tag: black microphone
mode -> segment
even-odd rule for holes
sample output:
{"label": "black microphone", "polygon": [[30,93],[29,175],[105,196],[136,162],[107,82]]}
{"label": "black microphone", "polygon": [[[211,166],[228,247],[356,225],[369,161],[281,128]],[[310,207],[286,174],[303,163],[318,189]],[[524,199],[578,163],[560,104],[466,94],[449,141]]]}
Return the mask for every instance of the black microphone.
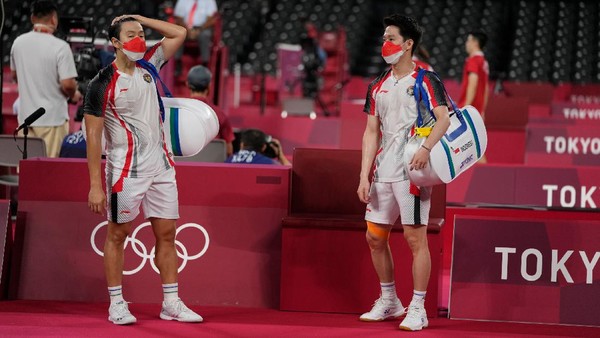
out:
{"label": "black microphone", "polygon": [[38,109],[26,118],[23,124],[20,125],[15,131],[15,133],[26,127],[28,127],[43,115],[46,113],[45,108],[41,107]]}

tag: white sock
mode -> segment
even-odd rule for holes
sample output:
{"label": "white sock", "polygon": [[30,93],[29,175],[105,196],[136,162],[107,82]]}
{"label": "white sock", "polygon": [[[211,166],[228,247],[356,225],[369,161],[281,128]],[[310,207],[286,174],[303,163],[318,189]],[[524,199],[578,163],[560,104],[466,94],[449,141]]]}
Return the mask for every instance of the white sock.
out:
{"label": "white sock", "polygon": [[111,304],[117,303],[123,301],[124,301],[124,299],[122,293],[122,287],[120,284],[119,286],[109,287],[108,288]]}
{"label": "white sock", "polygon": [[393,300],[397,299],[396,289],[395,286],[395,282],[389,282],[387,283],[380,283],[381,287],[381,297],[384,299],[389,300]]}
{"label": "white sock", "polygon": [[426,295],[426,291],[421,291],[413,290],[413,296],[412,301],[424,301]]}
{"label": "white sock", "polygon": [[165,302],[174,301],[178,299],[178,283],[172,283],[170,284],[162,284],[164,299]]}

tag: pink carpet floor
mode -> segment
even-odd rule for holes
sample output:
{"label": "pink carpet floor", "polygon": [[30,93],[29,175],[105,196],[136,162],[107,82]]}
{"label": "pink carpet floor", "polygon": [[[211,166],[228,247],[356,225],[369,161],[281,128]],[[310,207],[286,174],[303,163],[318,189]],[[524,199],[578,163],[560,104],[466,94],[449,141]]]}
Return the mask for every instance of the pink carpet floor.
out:
{"label": "pink carpet floor", "polygon": [[394,337],[410,335],[421,337],[600,337],[600,328],[526,324],[484,322],[452,320],[444,318],[431,319],[429,328],[417,333],[413,333],[397,330],[399,321],[390,321],[375,323],[359,322],[356,315],[295,312],[286,312],[268,309],[259,309],[224,307],[193,307],[205,318],[205,322],[200,324],[190,324],[163,321],[158,318],[160,304],[130,304],[131,312],[139,318],[137,324],[121,327],[107,321],[107,304],[99,303],[81,303],[50,301],[1,301],[0,306],[0,337],[178,337]]}

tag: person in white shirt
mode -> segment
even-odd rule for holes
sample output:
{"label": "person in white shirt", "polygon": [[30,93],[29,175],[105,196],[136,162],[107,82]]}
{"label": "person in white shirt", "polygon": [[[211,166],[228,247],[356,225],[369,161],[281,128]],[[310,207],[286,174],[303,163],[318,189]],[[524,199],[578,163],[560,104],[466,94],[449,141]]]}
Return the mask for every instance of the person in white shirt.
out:
{"label": "person in white shirt", "polygon": [[[174,14],[176,19],[176,23],[184,27],[188,30],[187,39],[197,41],[200,55],[201,63],[206,66],[209,62],[212,45],[212,40],[214,32],[213,28],[218,17],[218,8],[215,0],[178,0],[174,9]],[[181,58],[183,54],[183,47],[175,54],[176,66],[176,75],[181,72]]]}
{"label": "person in white shirt", "polygon": [[[109,38],[116,52],[116,60],[103,69],[89,84],[84,107],[87,141],[87,154],[90,182],[88,205],[93,212],[103,214],[107,210],[108,232],[104,248],[104,263],[110,299],[109,320],[119,325],[136,323],[136,319],[130,312],[122,292],[124,245],[141,205],[145,216],[151,223],[156,240],[156,251],[154,261],[160,273],[164,296],[160,319],[187,322],[202,322],[203,318],[185,306],[178,296],[178,263],[175,245],[176,221],[179,217],[178,206],[178,193],[172,152],[167,149],[161,117],[164,112],[159,100],[155,76],[166,60],[173,56],[185,39],[186,30],[177,25],[136,15],[124,15],[114,19],[108,31]],[[155,30],[165,37],[147,51],[143,26]],[[101,142],[102,132],[106,137],[106,195],[102,189],[101,166]]]}
{"label": "person in white shirt", "polygon": [[[362,321],[378,321],[407,315],[398,327],[403,330],[416,331],[429,326],[424,305],[431,264],[427,240],[427,227],[431,202],[431,187],[417,187],[409,181],[403,162],[405,147],[417,121],[419,112],[426,126],[433,126],[429,135],[422,146],[415,154],[410,164],[410,170],[421,170],[428,165],[430,151],[446,132],[450,124],[449,115],[443,84],[430,71],[425,71],[422,84],[429,97],[417,103],[414,96],[416,79],[420,68],[411,59],[421,39],[422,29],[413,18],[395,14],[384,18],[385,31],[383,35],[382,57],[391,66],[369,85],[364,111],[368,115],[366,127],[363,136],[360,181],[357,193],[360,200],[367,204],[365,215],[367,226],[366,237],[371,253],[371,257],[380,282],[381,294],[370,311],[360,316]],[[396,294],[393,260],[389,244],[390,232],[399,215],[405,239],[412,253],[413,297],[406,311]],[[373,182],[368,181],[373,171]],[[435,119],[431,116],[430,111],[435,115]]]}
{"label": "person in white shirt", "polygon": [[19,124],[23,123],[28,116],[41,107],[47,111],[29,127],[29,136],[40,137],[44,139],[48,157],[58,157],[62,141],[69,131],[68,101],[74,103],[81,99],[81,94],[78,90],[76,81],[77,73],[73,55],[68,43],[53,36],[58,26],[57,6],[51,1],[45,0],[34,1],[31,7],[31,21],[33,25],[33,30],[18,37],[12,45],[10,57],[10,66],[13,77],[18,83],[19,100],[18,119]]}

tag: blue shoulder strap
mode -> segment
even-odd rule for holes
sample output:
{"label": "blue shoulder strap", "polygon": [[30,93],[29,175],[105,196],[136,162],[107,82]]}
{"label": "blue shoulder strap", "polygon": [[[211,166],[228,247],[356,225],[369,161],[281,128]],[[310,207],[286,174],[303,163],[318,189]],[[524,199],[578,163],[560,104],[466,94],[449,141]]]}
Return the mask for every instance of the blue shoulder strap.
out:
{"label": "blue shoulder strap", "polygon": [[[421,127],[423,124],[423,120],[420,109],[420,102],[423,96],[427,97],[427,93],[424,90],[422,84],[425,73],[425,69],[419,69],[414,86],[413,91],[416,102],[417,108],[417,127]],[[430,112],[434,118],[436,117]]]}
{"label": "blue shoulder strap", "polygon": [[[413,91],[417,105],[417,127],[421,127],[423,124],[423,119],[420,110],[420,101],[423,100],[429,101],[429,96],[426,90],[423,85],[423,80],[425,75],[427,71],[423,69],[419,69],[416,79]],[[446,90],[445,86],[441,85],[444,91],[445,96],[450,102],[454,113],[460,117],[462,114],[457,107],[455,103],[448,94]],[[434,72],[430,72],[441,84],[442,82],[438,75]],[[436,118],[432,110],[428,108],[430,105],[425,105],[434,119]]]}
{"label": "blue shoulder strap", "polygon": [[166,120],[165,119],[165,110],[163,102],[160,93],[158,89],[158,83],[162,84],[163,91],[166,97],[172,97],[171,93],[160,77],[158,71],[155,66],[151,63],[144,59],[141,59],[137,61],[138,66],[139,65],[150,73],[154,80],[156,84],[156,88],[161,114],[162,121]]}

